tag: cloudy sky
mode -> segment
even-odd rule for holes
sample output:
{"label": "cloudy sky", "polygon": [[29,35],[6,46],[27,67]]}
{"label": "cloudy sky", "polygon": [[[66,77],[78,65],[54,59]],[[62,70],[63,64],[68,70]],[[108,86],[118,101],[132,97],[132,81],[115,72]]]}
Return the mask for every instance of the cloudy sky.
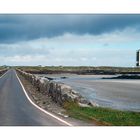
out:
{"label": "cloudy sky", "polygon": [[0,65],[51,65],[82,66],[80,65],[88,66],[135,66],[135,61],[136,50],[140,49],[140,15],[0,15]]}

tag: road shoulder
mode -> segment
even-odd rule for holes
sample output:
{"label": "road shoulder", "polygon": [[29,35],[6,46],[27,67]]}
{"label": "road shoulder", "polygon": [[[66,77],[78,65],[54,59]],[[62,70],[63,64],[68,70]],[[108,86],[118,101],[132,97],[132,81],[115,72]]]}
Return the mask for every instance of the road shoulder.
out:
{"label": "road shoulder", "polygon": [[17,74],[21,81],[31,100],[37,105],[43,109],[52,113],[56,115],[62,119],[72,123],[73,124],[75,125],[73,126],[93,126],[96,124],[92,123],[93,124],[86,122],[84,122],[80,120],[75,119],[70,117],[65,113],[67,111],[59,105],[52,101],[50,97],[48,95],[44,95],[39,92],[33,85],[22,76],[18,73]]}

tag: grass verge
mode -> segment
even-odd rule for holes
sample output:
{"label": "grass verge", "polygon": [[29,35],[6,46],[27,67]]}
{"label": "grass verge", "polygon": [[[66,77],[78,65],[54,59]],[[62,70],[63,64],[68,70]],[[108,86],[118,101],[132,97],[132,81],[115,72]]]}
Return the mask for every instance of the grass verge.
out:
{"label": "grass verge", "polygon": [[75,103],[70,102],[66,102],[64,105],[64,107],[67,111],[67,113],[68,115],[77,119],[89,121],[96,121],[100,125],[104,125],[121,126],[140,126],[140,113],[138,112],[120,111],[106,108],[96,107],[88,108],[90,107],[80,107]]}

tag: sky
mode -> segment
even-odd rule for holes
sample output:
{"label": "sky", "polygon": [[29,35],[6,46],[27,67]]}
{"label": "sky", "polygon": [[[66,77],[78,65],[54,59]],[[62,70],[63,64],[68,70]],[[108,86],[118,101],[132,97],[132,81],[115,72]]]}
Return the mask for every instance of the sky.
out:
{"label": "sky", "polygon": [[2,15],[1,13],[0,18],[0,65],[9,65],[13,66],[18,65],[26,65],[59,66],[114,66],[131,67],[135,66],[136,62],[136,50],[140,49],[140,15],[119,15],[109,14],[111,15],[103,14],[90,14],[86,15],[82,14],[78,15],[74,14],[73,15],[67,14],[55,14],[57,15],[51,14],[50,15],[44,14],[41,15],[37,14],[31,15],[27,14],[17,15]]}

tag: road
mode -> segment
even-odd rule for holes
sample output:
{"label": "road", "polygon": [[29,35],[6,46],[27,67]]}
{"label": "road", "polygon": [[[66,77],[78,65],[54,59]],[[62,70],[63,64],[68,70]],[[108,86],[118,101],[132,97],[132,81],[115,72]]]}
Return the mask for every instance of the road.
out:
{"label": "road", "polygon": [[25,95],[25,93],[16,75],[15,70],[8,70],[0,79],[0,126],[44,126],[42,125],[49,126],[65,126],[69,125],[65,123],[59,120],[60,118],[57,119],[43,112],[37,108],[32,104],[31,103]]}

